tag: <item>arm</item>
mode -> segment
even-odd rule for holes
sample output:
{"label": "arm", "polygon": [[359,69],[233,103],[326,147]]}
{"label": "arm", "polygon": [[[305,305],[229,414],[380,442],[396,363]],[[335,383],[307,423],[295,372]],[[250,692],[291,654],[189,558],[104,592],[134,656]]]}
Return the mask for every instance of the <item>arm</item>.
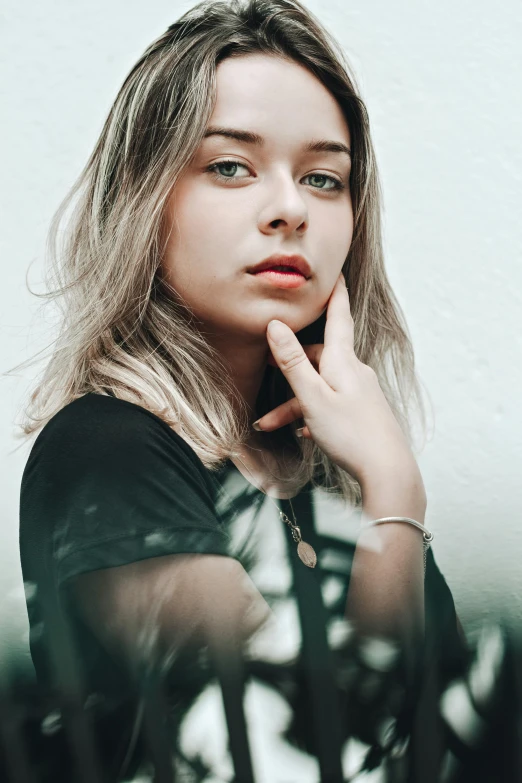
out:
{"label": "arm", "polygon": [[[346,609],[347,616],[362,633],[388,636],[405,641],[413,640],[423,633],[424,615],[424,581],[422,532],[407,524],[396,522],[378,526],[364,531],[360,534],[355,553]],[[404,516],[412,518],[424,524],[426,505],[426,497],[420,474],[407,479],[407,473],[393,482],[386,480],[374,480],[362,485],[363,521],[388,516]]]}
{"label": "arm", "polygon": [[199,648],[205,645],[222,650],[237,648],[268,618],[269,608],[238,561],[221,555],[199,554],[177,554],[151,558],[126,565],[86,573],[75,578],[72,591],[81,615],[109,651],[124,657],[131,667],[140,662],[152,660],[163,667],[175,658],[176,652],[187,645]]}
{"label": "arm", "polygon": [[[263,416],[256,424],[259,429],[271,431],[302,417],[301,436],[312,440],[332,461],[358,481],[362,491],[364,516],[369,519],[386,516],[407,516],[423,523],[426,506],[426,497],[421,475],[410,446],[382,391],[376,372],[357,358],[354,347],[354,327],[345,280],[340,273],[328,302],[324,343],[302,347],[291,328],[281,323],[277,332],[268,327],[267,337],[272,356],[294,391],[295,396]],[[362,631],[369,634],[397,637],[405,642],[424,628],[422,532],[402,523],[389,523],[361,534],[355,555],[347,606],[347,617]]]}

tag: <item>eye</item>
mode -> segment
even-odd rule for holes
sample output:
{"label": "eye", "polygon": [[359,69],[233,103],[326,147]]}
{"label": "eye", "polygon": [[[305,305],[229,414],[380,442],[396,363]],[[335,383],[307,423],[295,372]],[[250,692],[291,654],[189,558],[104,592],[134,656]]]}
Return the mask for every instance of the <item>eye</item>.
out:
{"label": "eye", "polygon": [[308,175],[304,178],[310,178],[322,180],[328,180],[334,184],[330,187],[326,188],[320,186],[315,188],[316,189],[330,191],[339,191],[345,189],[345,185],[339,178],[333,177],[329,175],[318,173],[313,173]]}
{"label": "eye", "polygon": [[238,161],[234,160],[222,160],[224,161],[219,161],[207,167],[207,171],[211,172],[215,178],[222,181],[226,181],[237,178],[233,176],[233,171],[231,176],[224,174],[220,173],[218,169],[228,168],[230,170],[239,167],[246,169],[248,171],[247,167],[243,164]]}
{"label": "eye", "polygon": [[[248,171],[247,166],[236,160],[230,159],[215,162],[207,167],[207,171],[211,172],[215,178],[221,181],[229,181],[240,178],[234,176],[238,167]],[[317,173],[306,175],[304,179],[311,178],[322,181],[323,185],[312,185],[313,189],[320,190],[327,192],[342,191],[346,187],[342,180],[327,174]],[[324,187],[324,180],[331,182],[331,187]],[[229,174],[224,174],[219,171],[221,169],[229,169]]]}

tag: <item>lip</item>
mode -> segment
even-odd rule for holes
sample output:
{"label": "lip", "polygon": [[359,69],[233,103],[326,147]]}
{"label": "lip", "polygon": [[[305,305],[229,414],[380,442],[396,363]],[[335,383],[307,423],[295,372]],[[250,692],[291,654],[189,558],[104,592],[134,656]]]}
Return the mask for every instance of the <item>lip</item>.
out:
{"label": "lip", "polygon": [[292,289],[297,288],[306,284],[307,280],[302,274],[295,270],[285,272],[277,271],[272,269],[268,269],[251,275],[257,279],[255,280],[263,281],[269,285],[275,286],[279,288]]}
{"label": "lip", "polygon": [[[274,254],[247,270],[251,274],[256,274],[271,269],[275,266],[286,266],[291,268],[301,275],[306,279],[310,279],[311,271],[309,264],[303,256],[293,254],[293,255]],[[287,272],[280,272],[280,274],[290,274]]]}

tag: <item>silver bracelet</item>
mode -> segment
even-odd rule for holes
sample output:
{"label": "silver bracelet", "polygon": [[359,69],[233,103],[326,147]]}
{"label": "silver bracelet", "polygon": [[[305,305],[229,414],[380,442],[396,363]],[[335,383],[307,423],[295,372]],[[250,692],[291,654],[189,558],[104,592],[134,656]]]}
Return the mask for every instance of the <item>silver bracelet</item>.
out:
{"label": "silver bracelet", "polygon": [[427,551],[430,547],[434,537],[433,533],[428,530],[424,525],[413,519],[404,517],[386,517],[370,521],[361,527],[364,529],[368,529],[376,525],[391,522],[405,522],[415,527],[423,532],[423,553],[424,575],[426,571],[426,567]]}

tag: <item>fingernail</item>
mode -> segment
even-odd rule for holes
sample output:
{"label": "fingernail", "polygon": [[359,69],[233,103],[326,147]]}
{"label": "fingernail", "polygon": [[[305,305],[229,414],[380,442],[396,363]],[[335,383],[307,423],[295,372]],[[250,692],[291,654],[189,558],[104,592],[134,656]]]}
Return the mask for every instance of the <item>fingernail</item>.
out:
{"label": "fingernail", "polygon": [[258,423],[259,421],[260,420],[255,420],[257,421],[253,422],[252,427],[257,431],[262,431],[262,430]]}
{"label": "fingernail", "polygon": [[298,438],[303,437],[303,427],[296,429],[295,433]]}
{"label": "fingernail", "polygon": [[271,320],[268,325],[268,329],[269,335],[273,342],[277,344],[285,337],[285,331],[284,324],[277,320]]}

